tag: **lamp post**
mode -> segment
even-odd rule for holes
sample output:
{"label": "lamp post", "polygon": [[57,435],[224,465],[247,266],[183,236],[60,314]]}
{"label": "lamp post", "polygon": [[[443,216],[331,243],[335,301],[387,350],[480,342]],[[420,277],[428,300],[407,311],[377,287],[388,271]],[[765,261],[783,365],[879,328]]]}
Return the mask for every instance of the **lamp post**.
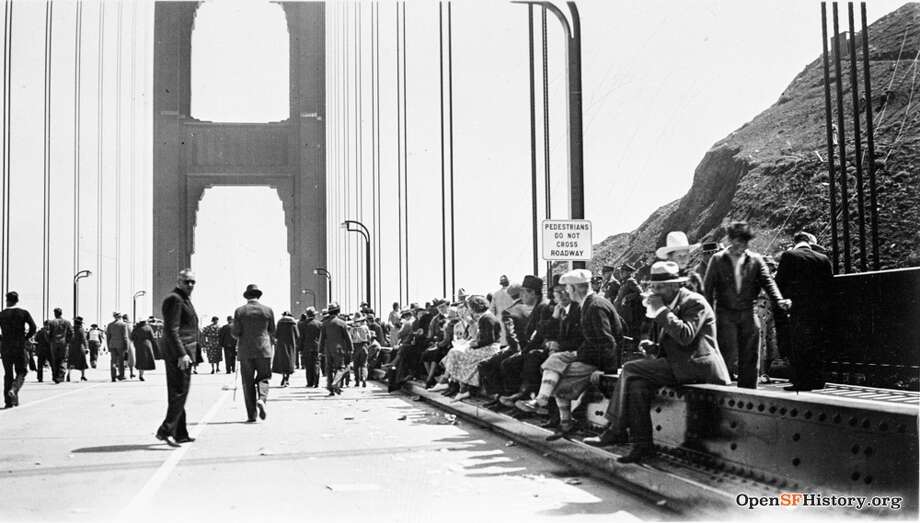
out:
{"label": "lamp post", "polygon": [[138,297],[146,295],[146,290],[140,290],[133,294],[132,301],[132,319],[135,325],[137,322],[136,301]]}
{"label": "lamp post", "polygon": [[302,294],[311,296],[312,300],[312,305],[315,309],[316,305],[316,296],[315,292],[311,289],[301,289]]}
{"label": "lamp post", "polygon": [[78,305],[79,301],[78,296],[78,281],[83,278],[90,276],[93,273],[89,270],[81,270],[74,275],[73,280],[74,291],[73,296],[73,303],[74,317],[76,318],[78,315]]}
{"label": "lamp post", "polygon": [[365,258],[366,272],[366,301],[369,307],[372,303],[371,266],[371,244],[369,231],[365,225],[359,221],[353,220],[345,220],[340,225],[341,228],[351,232],[357,232],[363,236],[366,246]]}
{"label": "lamp post", "polygon": [[326,268],[318,267],[313,270],[314,275],[320,275],[325,277],[328,281],[327,304],[333,301],[332,296],[332,277],[330,272]]}
{"label": "lamp post", "polygon": [[[553,13],[560,22],[564,31],[567,55],[569,133],[569,175],[571,219],[584,219],[583,139],[581,52],[580,17],[576,4],[572,1],[566,2],[571,15],[571,25],[561,9],[549,1],[537,0],[516,0],[511,3],[541,6]],[[573,262],[573,268],[585,268],[585,261]]]}

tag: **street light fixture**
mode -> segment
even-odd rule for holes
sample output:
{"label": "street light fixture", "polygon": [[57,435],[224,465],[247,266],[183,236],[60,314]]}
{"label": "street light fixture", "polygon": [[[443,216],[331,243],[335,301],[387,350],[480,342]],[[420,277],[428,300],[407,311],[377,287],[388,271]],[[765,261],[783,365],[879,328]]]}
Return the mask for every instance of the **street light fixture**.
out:
{"label": "street light fixture", "polygon": [[133,321],[136,325],[137,321],[136,302],[138,297],[146,295],[146,290],[140,290],[133,294],[132,303],[133,301],[132,316]]}
{"label": "street light fixture", "polygon": [[79,289],[78,285],[78,281],[83,278],[88,277],[93,273],[89,270],[81,270],[74,275],[73,280],[74,291],[73,296],[73,300],[74,318],[78,317],[78,302],[79,304],[78,293]]}
{"label": "street light fixture", "polygon": [[359,221],[353,220],[345,220],[340,224],[340,228],[347,230],[349,232],[357,232],[363,236],[366,246],[365,258],[366,272],[366,301],[369,307],[372,303],[371,278],[371,248],[370,235],[369,231],[365,225]]}
{"label": "street light fixture", "polygon": [[316,296],[315,292],[311,289],[301,289],[301,293],[307,295],[311,296],[312,300],[312,305],[315,309],[316,305]]}
{"label": "street light fixture", "polygon": [[333,301],[332,296],[332,276],[330,272],[326,268],[322,267],[318,267],[313,270],[314,275],[319,275],[323,276],[328,279],[328,284],[327,303]]}

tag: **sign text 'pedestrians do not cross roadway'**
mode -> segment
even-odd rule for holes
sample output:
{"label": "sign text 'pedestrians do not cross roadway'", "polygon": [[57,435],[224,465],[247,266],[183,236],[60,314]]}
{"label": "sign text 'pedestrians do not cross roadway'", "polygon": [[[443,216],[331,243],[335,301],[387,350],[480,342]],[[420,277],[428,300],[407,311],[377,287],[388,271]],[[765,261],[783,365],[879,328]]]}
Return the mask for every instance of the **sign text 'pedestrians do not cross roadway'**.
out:
{"label": "sign text 'pedestrians do not cross roadway'", "polygon": [[544,259],[548,261],[567,261],[590,260],[592,256],[592,230],[591,222],[587,220],[543,220],[542,225],[542,254]]}

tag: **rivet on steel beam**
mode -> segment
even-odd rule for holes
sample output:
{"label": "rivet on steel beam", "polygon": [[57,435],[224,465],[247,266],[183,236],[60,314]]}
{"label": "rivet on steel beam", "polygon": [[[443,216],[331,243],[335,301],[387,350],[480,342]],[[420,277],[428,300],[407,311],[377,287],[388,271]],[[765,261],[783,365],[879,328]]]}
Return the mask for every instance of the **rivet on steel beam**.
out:
{"label": "rivet on steel beam", "polygon": [[833,422],[836,424],[838,424],[840,423],[842,419],[840,415],[839,414],[835,414],[833,418]]}
{"label": "rivet on steel beam", "polygon": [[734,407],[735,405],[735,399],[734,401],[733,399],[728,401],[728,404],[730,407]]}
{"label": "rivet on steel beam", "polygon": [[873,480],[872,476],[867,475],[864,479],[864,483],[868,485],[869,484],[871,484]]}
{"label": "rivet on steel beam", "polygon": [[864,419],[861,425],[862,425],[862,428],[867,429],[871,426],[871,423],[869,419]]}
{"label": "rivet on steel beam", "polygon": [[657,425],[655,429],[657,431],[661,431],[662,429],[661,425]]}
{"label": "rivet on steel beam", "polygon": [[795,433],[794,435],[793,433],[792,440],[795,441],[799,441],[801,437],[799,433]]}
{"label": "rivet on steel beam", "polygon": [[864,451],[864,454],[867,456],[871,456],[874,452],[874,450],[870,447],[867,446]]}
{"label": "rivet on steel beam", "polygon": [[776,406],[772,406],[769,408],[769,412],[772,414],[775,414],[777,410],[777,408]]}
{"label": "rivet on steel beam", "polygon": [[763,412],[765,409],[764,403],[763,405],[762,403],[758,405],[757,409],[759,412]]}
{"label": "rivet on steel beam", "polygon": [[812,415],[812,412],[810,411],[806,411],[804,415],[805,419],[811,419]]}
{"label": "rivet on steel beam", "polygon": [[787,411],[788,410],[784,407],[782,407],[779,412],[780,412],[781,415],[785,415]]}
{"label": "rivet on steel beam", "polygon": [[733,442],[730,446],[731,450],[736,450],[738,445],[736,445],[738,444]]}
{"label": "rivet on steel beam", "polygon": [[823,422],[827,419],[827,415],[823,412],[819,414],[818,419],[819,421]]}
{"label": "rivet on steel beam", "polygon": [[879,424],[879,430],[883,432],[885,432],[888,430],[888,426],[887,422],[884,422],[884,421]]}
{"label": "rivet on steel beam", "polygon": [[860,447],[858,444],[854,444],[851,448],[851,452],[854,454],[858,454],[860,451]]}
{"label": "rivet on steel beam", "polygon": [[793,408],[790,412],[790,416],[793,417],[797,417],[798,413],[797,409]]}
{"label": "rivet on steel beam", "polygon": [[859,472],[858,471],[854,471],[851,476],[851,479],[854,481],[858,481],[861,476]]}
{"label": "rivet on steel beam", "polygon": [[851,417],[848,422],[851,427],[857,426],[856,425],[858,421],[855,417]]}
{"label": "rivet on steel beam", "polygon": [[793,467],[794,466],[796,466],[797,467],[801,462],[800,458],[797,457],[792,460]]}
{"label": "rivet on steel beam", "polygon": [[735,421],[731,421],[730,423],[730,427],[733,429],[737,427],[737,422]]}

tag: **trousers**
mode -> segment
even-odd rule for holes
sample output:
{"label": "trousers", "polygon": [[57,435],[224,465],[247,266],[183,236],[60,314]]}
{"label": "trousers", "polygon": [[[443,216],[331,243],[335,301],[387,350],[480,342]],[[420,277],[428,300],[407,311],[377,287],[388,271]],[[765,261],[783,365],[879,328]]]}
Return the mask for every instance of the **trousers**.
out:
{"label": "trousers", "polygon": [[236,347],[224,347],[223,350],[226,370],[227,374],[235,372],[236,368]]}
{"label": "trousers", "polygon": [[[110,368],[111,378],[114,382],[115,378],[124,379],[125,365],[125,350],[122,348],[110,348]],[[179,365],[174,361],[174,365]]]}
{"label": "trousers", "polygon": [[632,360],[623,365],[605,416],[610,421],[610,428],[615,432],[620,432],[628,428],[633,442],[640,445],[650,445],[652,441],[652,433],[650,408],[654,393],[659,386],[676,384],[677,380],[665,358]]}
{"label": "trousers", "polygon": [[478,370],[481,388],[487,394],[510,394],[518,391],[516,390],[508,390],[504,383],[502,372],[502,365],[504,361],[518,353],[518,349],[505,348],[494,355],[483,361],[478,364]]}
{"label": "trousers", "polygon": [[37,349],[37,366],[36,364],[37,380],[42,383],[44,376],[44,367],[47,362],[51,371],[52,379],[54,375],[53,359],[51,353],[50,347]]}
{"label": "trousers", "polygon": [[90,363],[92,368],[96,368],[96,364],[98,357],[100,345],[100,342],[96,341],[89,341],[88,345],[90,353]]}
{"label": "trousers", "polygon": [[303,361],[302,362],[303,368],[305,369],[307,385],[309,387],[318,387],[320,378],[320,364],[317,352],[315,351],[304,351],[302,354]]}
{"label": "trousers", "polygon": [[[164,419],[157,432],[161,436],[170,435],[179,440],[189,437],[187,427],[185,406],[189,391],[191,375],[191,365],[184,370],[179,368],[177,360],[168,356],[163,360],[166,372],[167,392],[167,411]],[[115,353],[121,353],[122,371],[123,373],[124,351],[117,350],[111,351],[114,357]],[[112,372],[114,377],[114,365]]]}
{"label": "trousers", "polygon": [[53,382],[59,382],[63,380],[66,372],[66,361],[67,345],[63,342],[51,342],[51,349],[52,364],[51,366]]}
{"label": "trousers", "polygon": [[23,349],[21,350],[11,351],[5,352],[2,356],[2,363],[4,371],[3,392],[4,403],[6,407],[18,406],[19,402],[18,393],[24,383],[27,372],[27,352]]}
{"label": "trousers", "polygon": [[241,379],[248,419],[252,420],[256,419],[256,404],[258,400],[267,401],[269,389],[269,381],[272,375],[271,368],[271,358],[261,357],[255,357],[251,358],[243,358],[239,360]]}
{"label": "trousers", "polygon": [[538,392],[542,379],[542,371],[541,366],[548,356],[548,352],[544,349],[532,349],[524,354],[520,352],[507,357],[501,364],[501,376],[505,394],[523,393],[525,394]]}
{"label": "trousers", "polygon": [[723,309],[719,309],[716,315],[717,335],[718,344],[732,377],[737,376],[738,387],[754,389],[757,385],[759,374],[760,322],[753,310],[738,311]]}

